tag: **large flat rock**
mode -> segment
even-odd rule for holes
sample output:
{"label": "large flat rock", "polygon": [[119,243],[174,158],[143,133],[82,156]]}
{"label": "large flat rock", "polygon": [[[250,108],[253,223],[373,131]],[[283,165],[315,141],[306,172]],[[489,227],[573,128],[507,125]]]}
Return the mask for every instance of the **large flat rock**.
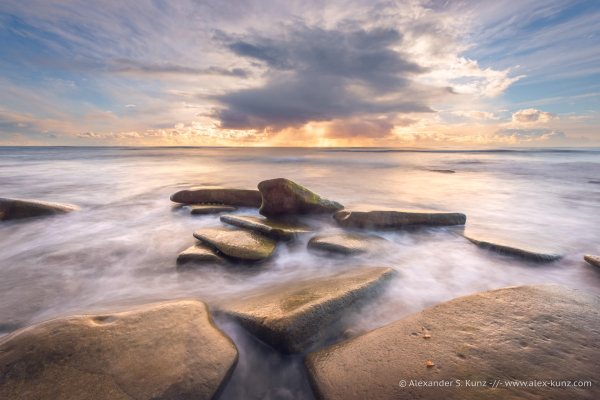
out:
{"label": "large flat rock", "polygon": [[383,287],[397,274],[394,269],[380,267],[360,267],[330,277],[314,279],[272,290],[258,296],[228,304],[221,310],[237,319],[241,324],[263,342],[284,353],[301,353],[313,344],[325,338],[335,330],[341,318],[378,294]]}
{"label": "large flat rock", "polygon": [[516,241],[502,238],[498,238],[478,233],[459,233],[459,234],[482,249],[523,259],[533,261],[546,262],[555,261],[563,257],[561,254],[550,252],[537,246],[526,243],[520,243]]}
{"label": "large flat rock", "polygon": [[242,228],[258,232],[266,235],[288,240],[298,235],[312,232],[310,227],[297,223],[271,219],[262,217],[225,215],[220,217],[220,220],[225,223]]}
{"label": "large flat rock", "polygon": [[251,261],[260,261],[269,257],[275,249],[277,242],[274,240],[261,235],[255,232],[240,230],[232,230],[222,227],[217,228],[206,228],[195,231],[193,235],[199,240],[215,248],[225,255],[231,257],[242,260]]}
{"label": "large flat rock", "polygon": [[594,266],[600,268],[600,256],[589,255],[585,255],[584,258],[585,261]]}
{"label": "large flat rock", "polygon": [[[363,335],[309,354],[304,361],[317,399],[339,400],[354,399],[522,399],[600,399],[600,386],[596,385],[600,360],[600,298],[563,285],[546,284],[509,287],[458,298],[435,306]],[[568,387],[562,388],[540,387],[509,387],[506,382],[529,382],[534,381],[592,381],[592,387]],[[412,382],[443,382],[452,382],[451,386],[435,387],[410,386]],[[478,387],[466,386],[468,380],[472,384],[480,382]],[[400,387],[400,380],[406,382],[406,387]],[[427,361],[435,364],[428,368]],[[493,388],[494,381],[500,382]]]}
{"label": "large flat rock", "polygon": [[216,253],[214,249],[206,244],[200,242],[180,253],[176,261],[177,265],[181,266],[185,265],[190,266],[193,264],[221,264],[225,262],[225,259]]}
{"label": "large flat rock", "polygon": [[229,205],[243,207],[261,207],[262,199],[260,192],[254,189],[247,189],[227,187],[211,186],[201,186],[177,192],[170,196],[171,201],[179,203],[194,204],[204,203]]}
{"label": "large flat rock", "polygon": [[341,226],[347,228],[376,229],[388,229],[401,228],[407,226],[441,226],[464,225],[466,222],[466,215],[461,213],[425,210],[409,210],[397,209],[368,205],[351,205],[333,215],[334,220]]}
{"label": "large flat rock", "polygon": [[161,399],[216,399],[229,379],[238,361],[238,351],[232,340],[214,325],[206,304],[195,300],[186,300],[152,304],[129,311],[113,314],[72,316],[50,320],[15,332],[0,339],[0,399],[59,399],[63,400],[104,399],[140,400]]}
{"label": "large flat rock", "polygon": [[0,220],[8,220],[19,219],[42,216],[68,213],[79,209],[79,207],[74,205],[32,200],[0,198]]}
{"label": "large flat rock", "polygon": [[262,196],[262,204],[259,211],[263,216],[274,216],[304,214],[331,214],[344,208],[340,203],[323,198],[309,190],[294,182],[284,178],[278,178],[259,182],[258,188]]}
{"label": "large flat rock", "polygon": [[354,255],[384,250],[385,245],[391,243],[380,236],[372,235],[366,235],[354,233],[342,233],[340,234],[334,234],[318,235],[311,238],[308,243],[308,250],[347,255]]}

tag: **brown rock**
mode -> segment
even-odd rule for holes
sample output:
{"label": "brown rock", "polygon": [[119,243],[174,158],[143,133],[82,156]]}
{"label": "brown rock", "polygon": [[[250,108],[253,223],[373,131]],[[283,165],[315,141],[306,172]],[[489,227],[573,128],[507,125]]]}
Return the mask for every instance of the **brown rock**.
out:
{"label": "brown rock", "polygon": [[341,234],[337,234],[321,235],[315,236],[308,241],[308,249],[326,252],[337,253],[347,255],[354,255],[381,250],[390,242],[383,238],[375,235],[365,235],[353,233],[345,233]]}
{"label": "brown rock", "polygon": [[214,204],[216,205],[208,204],[201,204],[197,205],[193,205],[187,206],[190,210],[190,214],[195,215],[216,214],[214,213],[230,212],[237,211],[238,208],[234,206],[222,205]]}
{"label": "brown rock", "polygon": [[68,213],[79,209],[79,207],[74,205],[48,202],[43,201],[18,199],[0,198],[0,220],[8,220],[28,218],[33,217]]}
{"label": "brown rock", "polygon": [[[307,355],[305,361],[312,387],[318,399],[341,400],[358,398],[401,399],[425,398],[430,399],[549,399],[600,398],[600,386],[593,384],[588,387],[510,387],[504,382],[557,381],[596,381],[600,358],[600,298],[563,285],[545,284],[509,287],[458,298],[435,306],[368,333]],[[453,382],[452,386],[418,387],[409,383],[422,381]],[[425,327],[431,338],[423,340],[421,326]],[[477,386],[466,386],[466,380],[471,383],[482,382]],[[406,387],[401,387],[399,380],[406,382]],[[494,381],[502,383],[493,388]],[[428,361],[435,365],[427,368]],[[462,385],[457,387],[457,379]]]}
{"label": "brown rock", "polygon": [[258,232],[266,235],[288,240],[298,235],[308,233],[312,231],[310,227],[297,223],[270,219],[261,217],[243,216],[236,216],[226,215],[220,217],[220,220],[225,223],[242,228]]}
{"label": "brown rock", "polygon": [[589,255],[585,255],[584,258],[585,261],[594,266],[600,268],[600,256]]}
{"label": "brown rock", "polygon": [[336,212],[333,216],[340,226],[347,228],[376,229],[388,229],[401,228],[405,226],[414,226],[418,225],[431,226],[439,226],[462,225],[466,224],[466,217],[463,213],[423,210],[406,210],[367,205],[352,205],[343,210]]}
{"label": "brown rock", "polygon": [[563,257],[562,255],[555,253],[548,252],[525,243],[519,243],[498,238],[487,237],[482,234],[458,233],[482,249],[492,251],[498,253],[512,256],[532,261],[546,262],[555,261]]}
{"label": "brown rock", "polygon": [[260,261],[269,257],[276,248],[276,241],[254,232],[239,230],[232,230],[222,227],[218,228],[208,228],[195,231],[193,235],[199,240],[215,248],[227,256],[242,260],[251,261]]}
{"label": "brown rock", "polygon": [[252,298],[228,304],[223,308],[224,312],[234,317],[247,329],[263,342],[284,353],[301,353],[312,345],[334,333],[341,318],[378,294],[383,287],[397,274],[392,268],[371,267],[360,267],[330,277],[315,279],[275,289]]}
{"label": "brown rock", "polygon": [[279,178],[259,182],[258,188],[262,196],[262,204],[259,213],[265,216],[275,216],[301,214],[322,214],[333,213],[344,208],[340,203],[323,198],[319,196],[307,189],[285,178]]}
{"label": "brown rock", "polygon": [[207,245],[203,243],[198,243],[193,246],[187,249],[178,256],[177,261],[177,265],[192,264],[220,264],[226,261],[225,259],[217,254],[214,249]]}
{"label": "brown rock", "polygon": [[261,193],[257,190],[236,188],[212,186],[203,186],[199,187],[194,187],[188,190],[182,190],[172,195],[170,199],[174,202],[190,204],[199,203],[223,204],[228,205],[242,207],[260,207],[262,202]]}
{"label": "brown rock", "polygon": [[0,399],[59,399],[63,400],[96,399],[148,400],[153,399],[216,399],[229,379],[238,360],[238,351],[231,339],[215,327],[206,305],[196,299],[150,304],[130,311],[112,314],[74,316],[54,319],[19,330],[0,339]]}

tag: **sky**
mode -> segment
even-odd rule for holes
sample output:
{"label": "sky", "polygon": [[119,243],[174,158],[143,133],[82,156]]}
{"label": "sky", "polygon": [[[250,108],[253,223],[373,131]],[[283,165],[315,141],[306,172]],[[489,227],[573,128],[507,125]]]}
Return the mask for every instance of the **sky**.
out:
{"label": "sky", "polygon": [[389,1],[153,0],[9,0],[0,2],[0,145],[181,146],[236,146],[485,147],[532,146],[537,147],[600,146],[600,0],[509,0],[451,1],[423,0]]}

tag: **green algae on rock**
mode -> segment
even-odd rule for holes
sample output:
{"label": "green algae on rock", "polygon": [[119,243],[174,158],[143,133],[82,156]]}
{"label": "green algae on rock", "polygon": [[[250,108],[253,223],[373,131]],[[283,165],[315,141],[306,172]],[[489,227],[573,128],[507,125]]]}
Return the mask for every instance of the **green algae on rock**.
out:
{"label": "green algae on rock", "polygon": [[323,198],[318,195],[294,182],[284,178],[279,178],[259,182],[258,188],[262,196],[262,204],[260,208],[259,213],[265,216],[275,216],[301,214],[331,214],[344,208],[340,203]]}
{"label": "green algae on rock", "polygon": [[215,248],[226,256],[232,257],[240,260],[253,261],[260,261],[269,257],[275,249],[277,242],[274,240],[253,232],[241,230],[233,230],[223,227],[217,228],[206,228],[195,231],[193,235],[199,240]]}

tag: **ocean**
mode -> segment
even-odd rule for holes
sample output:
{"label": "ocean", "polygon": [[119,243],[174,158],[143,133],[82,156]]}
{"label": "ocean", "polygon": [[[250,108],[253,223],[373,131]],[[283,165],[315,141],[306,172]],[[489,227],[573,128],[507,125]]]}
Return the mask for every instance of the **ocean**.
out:
{"label": "ocean", "polygon": [[[179,298],[197,298],[214,307],[225,301],[242,298],[276,286],[329,275],[360,264],[395,268],[400,275],[380,298],[350,316],[347,326],[357,333],[366,332],[453,298],[502,287],[538,283],[562,283],[600,296],[600,271],[584,262],[583,254],[600,254],[600,149],[545,149],[515,148],[494,150],[274,148],[186,148],[76,147],[0,147],[0,197],[44,200],[78,205],[83,209],[63,216],[0,222],[0,335],[57,316],[123,309],[131,305]],[[194,216],[168,199],[173,192],[193,186],[212,185],[254,188],[261,180],[286,177],[327,198],[345,204],[361,203],[410,209],[426,209],[461,212],[467,215],[467,228],[537,246],[565,256],[557,262],[540,264],[482,250],[447,227],[373,232],[393,242],[393,251],[342,258],[310,253],[305,249],[310,235],[279,246],[268,261],[243,268],[211,267],[179,272],[174,264],[178,254],[196,242],[191,233],[197,229],[222,225],[218,215]],[[252,337],[234,323],[218,316],[214,322],[234,340],[240,352],[239,364],[221,399],[312,399],[302,364],[302,356],[282,356]],[[332,219],[324,218],[319,223],[323,232],[341,231]],[[258,210],[240,208],[236,215],[258,215]]]}

